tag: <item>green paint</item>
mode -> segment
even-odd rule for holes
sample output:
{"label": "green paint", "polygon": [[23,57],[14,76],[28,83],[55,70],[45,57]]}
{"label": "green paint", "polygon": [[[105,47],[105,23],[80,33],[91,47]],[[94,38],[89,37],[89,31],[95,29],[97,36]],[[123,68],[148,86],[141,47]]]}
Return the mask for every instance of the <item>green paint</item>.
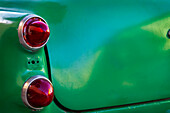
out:
{"label": "green paint", "polygon": [[[169,98],[170,94],[169,74],[170,56],[170,41],[166,36],[167,32],[170,28],[170,1],[166,0],[134,0],[130,1],[126,0],[119,1],[107,0],[80,0],[36,1],[31,1],[27,2],[23,1],[18,2],[10,0],[10,2],[4,1],[0,1],[0,13],[5,12],[5,16],[2,17],[10,23],[2,23],[2,18],[0,21],[0,48],[1,52],[0,61],[1,65],[0,65],[2,80],[0,83],[3,94],[0,94],[0,101],[6,103],[1,105],[2,111],[21,113],[31,112],[23,104],[20,96],[22,84],[29,77],[37,74],[41,74],[47,77],[47,68],[45,56],[43,49],[33,54],[27,51],[19,44],[19,40],[17,34],[17,29],[19,22],[25,13],[34,13],[43,17],[49,24],[51,33],[49,42],[47,44],[50,60],[51,74],[55,92],[55,96],[61,104],[67,108],[74,110],[80,110],[100,108],[112,106],[129,104],[160,99]],[[168,113],[170,108],[170,101],[162,101],[160,102],[152,102],[147,104],[143,104],[131,106],[127,106],[118,108],[94,111],[95,112],[126,113],[142,113],[146,112],[153,113]],[[56,106],[54,102],[40,112],[42,113],[62,112],[64,111]],[[33,60],[40,60],[40,63],[32,64],[27,64]],[[22,13],[17,15],[9,12],[14,12],[14,11]],[[6,108],[12,106],[11,110]]]}
{"label": "green paint", "polygon": [[[23,103],[21,99],[21,90],[23,85],[26,80],[32,76],[37,75],[43,75],[47,77],[48,77],[48,73],[47,69],[45,53],[43,49],[41,49],[38,51],[34,53],[29,52],[23,48],[19,41],[18,35],[17,31],[20,20],[24,17],[24,14],[26,17],[26,14],[13,12],[9,11],[0,11],[0,28],[2,32],[0,32],[0,49],[1,53],[0,58],[0,71],[1,79],[0,84],[1,88],[0,95],[0,112],[3,113],[10,113],[15,112],[17,113],[30,112],[30,111]],[[32,61],[36,61],[33,65]],[[36,62],[39,61],[39,63]]]}

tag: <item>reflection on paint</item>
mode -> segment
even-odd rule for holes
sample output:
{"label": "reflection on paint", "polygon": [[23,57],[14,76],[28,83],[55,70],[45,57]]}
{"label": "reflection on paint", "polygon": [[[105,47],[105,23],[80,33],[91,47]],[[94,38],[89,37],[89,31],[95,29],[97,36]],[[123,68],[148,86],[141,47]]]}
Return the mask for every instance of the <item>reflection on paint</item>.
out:
{"label": "reflection on paint", "polygon": [[43,68],[40,70],[45,73],[45,69]]}
{"label": "reflection on paint", "polygon": [[[7,24],[12,24],[13,22],[12,21],[7,19],[8,18],[16,18],[22,16],[20,15],[25,15],[26,13],[13,12],[7,11],[0,11],[0,23]],[[1,10],[1,6],[0,8]]]}
{"label": "reflection on paint", "polygon": [[133,86],[133,83],[127,82],[129,81],[125,81],[121,84],[124,86]]}
{"label": "reflection on paint", "polygon": [[96,53],[91,56],[81,56],[81,58],[72,64],[70,67],[62,69],[56,69],[52,72],[55,73],[55,77],[56,81],[58,81],[61,86],[71,89],[77,89],[83,87],[88,81],[92,72],[94,65],[96,62],[101,53],[101,51],[97,51]]}
{"label": "reflection on paint", "polygon": [[16,82],[18,86],[21,86],[22,87],[24,82],[21,76],[19,75],[18,74]]}
{"label": "reflection on paint", "polygon": [[7,24],[12,24],[12,21],[4,19],[1,17],[0,18],[0,23]]}
{"label": "reflection on paint", "polygon": [[[161,38],[163,38],[167,39],[167,33],[170,28],[170,17],[166,17],[162,19],[159,19],[159,20],[152,23],[148,25],[144,26],[141,27],[141,29],[151,32],[157,36]],[[170,49],[170,40],[167,40],[165,44],[163,49],[166,50]]]}

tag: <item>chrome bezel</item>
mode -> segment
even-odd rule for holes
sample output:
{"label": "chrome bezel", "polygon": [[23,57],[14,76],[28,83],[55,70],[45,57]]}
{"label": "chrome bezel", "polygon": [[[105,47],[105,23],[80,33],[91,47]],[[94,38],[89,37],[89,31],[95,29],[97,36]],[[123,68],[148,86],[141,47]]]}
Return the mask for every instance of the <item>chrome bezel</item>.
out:
{"label": "chrome bezel", "polygon": [[22,93],[21,94],[22,100],[25,105],[33,110],[40,110],[44,108],[42,107],[34,107],[30,105],[27,99],[27,91],[29,87],[32,82],[38,79],[45,79],[46,80],[52,85],[51,81],[45,77],[41,75],[36,75],[32,77],[27,80],[24,84],[22,89]]}
{"label": "chrome bezel", "polygon": [[33,47],[27,44],[25,40],[24,41],[23,32],[24,32],[23,29],[24,26],[27,21],[28,20],[35,17],[36,19],[36,17],[42,19],[47,25],[48,26],[47,22],[41,17],[37,15],[31,14],[27,16],[22,19],[19,24],[18,31],[19,40],[22,45],[29,51],[33,52],[36,51],[41,48],[45,45],[46,45],[47,41],[48,43],[49,37],[48,38],[44,44],[38,47]]}

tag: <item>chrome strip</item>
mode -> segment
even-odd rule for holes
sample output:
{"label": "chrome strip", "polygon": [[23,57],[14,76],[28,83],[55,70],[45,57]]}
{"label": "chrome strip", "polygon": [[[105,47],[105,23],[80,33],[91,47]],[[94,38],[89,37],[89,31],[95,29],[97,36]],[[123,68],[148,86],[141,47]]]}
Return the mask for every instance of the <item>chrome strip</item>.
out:
{"label": "chrome strip", "polygon": [[48,38],[44,44],[38,47],[33,47],[27,44],[25,40],[24,41],[23,32],[24,32],[23,29],[24,26],[28,19],[29,20],[31,18],[37,17],[38,18],[42,19],[47,25],[48,26],[47,22],[41,17],[33,14],[31,14],[23,18],[19,24],[18,29],[18,34],[20,43],[29,51],[33,52],[36,51],[41,48],[48,42],[49,38],[48,36]]}
{"label": "chrome strip", "polygon": [[30,78],[25,82],[23,86],[21,95],[22,99],[22,100],[26,106],[32,109],[33,110],[40,110],[44,108],[42,107],[39,108],[31,106],[28,101],[27,98],[27,91],[29,87],[32,82],[38,79],[43,79],[47,80],[52,86],[52,84],[49,79],[48,79],[45,77],[41,75],[37,75],[35,76],[34,76]]}

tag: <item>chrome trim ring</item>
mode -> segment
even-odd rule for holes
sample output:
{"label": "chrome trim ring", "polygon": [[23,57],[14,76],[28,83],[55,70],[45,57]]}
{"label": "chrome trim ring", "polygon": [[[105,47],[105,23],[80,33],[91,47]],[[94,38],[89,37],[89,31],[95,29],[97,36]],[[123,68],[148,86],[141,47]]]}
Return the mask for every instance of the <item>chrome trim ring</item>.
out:
{"label": "chrome trim ring", "polygon": [[33,47],[27,44],[25,40],[24,41],[23,32],[24,34],[23,28],[25,24],[29,19],[34,18],[39,18],[43,20],[43,23],[44,21],[46,25],[47,23],[47,27],[48,26],[47,22],[41,17],[37,15],[31,14],[27,16],[22,19],[19,24],[18,31],[19,40],[22,45],[29,51],[33,52],[36,51],[41,48],[48,42],[49,38],[48,36],[48,38],[44,44],[38,47]]}
{"label": "chrome trim ring", "polygon": [[43,109],[43,107],[39,107],[39,108],[31,106],[28,101],[27,98],[27,91],[29,87],[32,82],[38,79],[45,79],[46,80],[52,85],[51,81],[45,77],[41,75],[38,75],[34,76],[30,78],[25,82],[23,86],[21,95],[23,103],[28,107],[32,109],[33,110],[39,110]]}

